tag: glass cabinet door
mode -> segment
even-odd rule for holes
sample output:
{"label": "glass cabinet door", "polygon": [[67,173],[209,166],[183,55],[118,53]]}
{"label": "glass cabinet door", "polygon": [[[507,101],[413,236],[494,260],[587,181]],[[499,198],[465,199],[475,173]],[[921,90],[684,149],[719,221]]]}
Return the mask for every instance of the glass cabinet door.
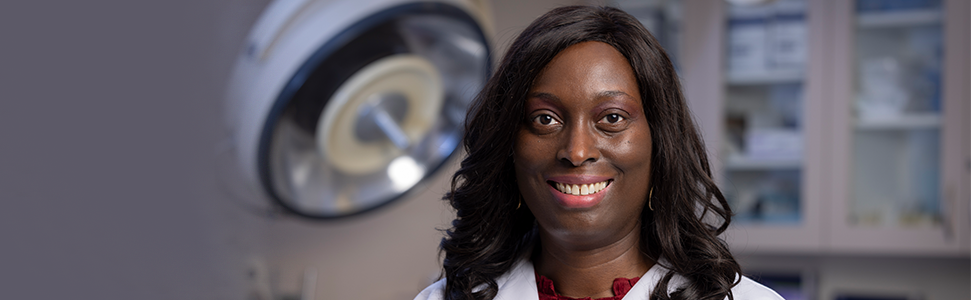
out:
{"label": "glass cabinet door", "polygon": [[857,20],[855,44],[855,87],[852,177],[853,187],[849,205],[848,222],[851,226],[900,228],[917,227],[940,227],[943,219],[940,190],[941,140],[941,74],[943,49],[940,0],[886,1],[858,0],[856,4]]}
{"label": "glass cabinet door", "polygon": [[726,92],[724,108],[724,134],[721,157],[724,159],[722,189],[734,212],[736,224],[797,225],[802,221],[801,200],[801,183],[803,160],[803,109],[805,68],[807,57],[807,31],[805,3],[801,1],[781,1],[770,5],[748,6],[729,6],[726,31]]}
{"label": "glass cabinet door", "polygon": [[806,141],[811,138],[808,134],[818,121],[806,117],[811,107],[818,104],[807,101],[812,67],[809,63],[811,50],[810,33],[817,24],[813,22],[807,2],[802,0],[780,0],[765,5],[727,6],[725,19],[724,82],[724,94],[719,155],[722,164],[719,184],[735,215],[730,240],[737,251],[772,252],[819,248],[818,204],[807,203],[807,168],[816,168],[806,164],[807,158]]}
{"label": "glass cabinet door", "polygon": [[[945,36],[948,30],[947,6],[959,2],[946,0],[855,0],[845,28],[849,29],[847,66],[839,66],[849,74],[846,78],[850,83],[845,101],[838,104],[846,114],[845,128],[847,145],[840,147],[846,157],[845,164],[835,166],[846,175],[833,184],[841,194],[833,204],[833,245],[837,250],[897,253],[941,253],[958,250],[959,232],[967,231],[955,218],[965,219],[966,199],[957,200],[967,182],[956,179],[967,176],[959,164],[966,163],[965,145],[967,128],[956,128],[967,115],[967,99],[945,91],[964,88],[945,83],[952,72],[967,65],[954,65],[948,74],[949,58],[954,58],[954,45],[967,42],[968,37]],[[967,33],[967,25],[957,30]],[[963,61],[967,63],[967,53],[963,53]]]}

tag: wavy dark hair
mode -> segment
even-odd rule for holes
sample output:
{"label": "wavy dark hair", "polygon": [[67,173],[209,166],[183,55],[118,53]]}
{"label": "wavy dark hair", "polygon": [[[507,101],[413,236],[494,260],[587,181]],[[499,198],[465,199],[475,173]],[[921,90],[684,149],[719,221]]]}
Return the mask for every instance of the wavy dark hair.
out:
{"label": "wavy dark hair", "polygon": [[[467,155],[451,182],[451,191],[443,197],[454,207],[457,215],[441,244],[445,256],[443,266],[446,280],[445,299],[493,299],[498,293],[496,278],[510,270],[517,260],[527,258],[536,238],[535,219],[528,209],[518,209],[521,197],[517,183],[512,158],[516,134],[525,119],[525,97],[536,77],[551,59],[569,46],[587,41],[598,41],[611,45],[626,57],[634,71],[646,117],[652,132],[653,149],[651,178],[653,189],[652,211],[646,207],[642,212],[641,251],[656,261],[663,256],[670,271],[661,280],[651,299],[732,299],[731,290],[741,269],[719,236],[730,224],[731,211],[724,197],[713,182],[705,147],[689,113],[676,72],[666,53],[652,35],[633,16],[613,7],[568,6],[554,9],[537,19],[523,31],[510,47],[496,71],[476,99],[467,117],[464,145]],[[669,295],[667,286],[676,273],[688,278],[687,283]]]}

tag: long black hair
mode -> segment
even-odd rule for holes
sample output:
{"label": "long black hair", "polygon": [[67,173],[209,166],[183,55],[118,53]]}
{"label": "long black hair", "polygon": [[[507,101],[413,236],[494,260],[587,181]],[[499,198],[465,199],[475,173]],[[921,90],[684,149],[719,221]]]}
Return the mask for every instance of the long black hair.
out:
{"label": "long black hair", "polygon": [[[651,178],[653,211],[645,207],[641,214],[641,251],[656,261],[663,256],[670,271],[663,277],[650,297],[654,299],[724,299],[736,283],[740,268],[719,236],[729,225],[731,212],[724,197],[713,182],[704,144],[689,113],[676,72],[666,53],[652,35],[633,17],[619,9],[607,7],[569,6],[554,9],[536,20],[523,31],[510,47],[496,71],[476,99],[468,114],[464,143],[467,156],[453,177],[451,191],[443,197],[454,207],[457,215],[441,244],[445,257],[443,264],[446,280],[445,299],[493,299],[498,292],[497,277],[510,270],[517,261],[530,255],[529,250],[536,239],[535,219],[528,209],[519,209],[521,199],[512,162],[515,135],[525,118],[524,101],[534,80],[550,60],[567,47],[586,41],[598,41],[611,45],[624,55],[634,71],[645,113],[651,130],[653,148]],[[669,296],[668,286],[675,273],[685,277],[688,281]]]}

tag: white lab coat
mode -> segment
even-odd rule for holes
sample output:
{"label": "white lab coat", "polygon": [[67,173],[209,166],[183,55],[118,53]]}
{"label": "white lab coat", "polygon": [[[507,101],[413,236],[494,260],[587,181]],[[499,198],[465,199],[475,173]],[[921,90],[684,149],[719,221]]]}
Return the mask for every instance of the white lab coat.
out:
{"label": "white lab coat", "polygon": [[[538,292],[532,263],[527,259],[519,262],[507,273],[499,277],[496,281],[499,287],[498,293],[495,300],[538,300]],[[785,300],[774,291],[748,278],[743,276],[741,282],[731,289],[735,300]],[[667,273],[668,269],[663,267],[656,263],[651,269],[647,271],[622,300],[646,300],[653,291],[658,281]],[[445,284],[445,279],[441,279],[426,288],[416,296],[414,300],[442,300]],[[676,274],[668,284],[669,293],[674,291],[685,281],[684,277]]]}

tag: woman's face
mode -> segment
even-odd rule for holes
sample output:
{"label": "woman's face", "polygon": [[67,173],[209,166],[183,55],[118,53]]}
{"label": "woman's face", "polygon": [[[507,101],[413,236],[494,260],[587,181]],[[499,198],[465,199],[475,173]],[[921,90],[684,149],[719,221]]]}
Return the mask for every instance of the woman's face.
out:
{"label": "woman's face", "polygon": [[625,57],[610,45],[600,42],[584,42],[564,49],[543,69],[528,93],[525,107],[527,118],[518,131],[515,145],[514,162],[518,184],[527,205],[536,218],[543,234],[579,247],[597,247],[617,240],[638,226],[640,215],[647,199],[650,179],[652,143],[650,129],[646,119],[634,73]]}

